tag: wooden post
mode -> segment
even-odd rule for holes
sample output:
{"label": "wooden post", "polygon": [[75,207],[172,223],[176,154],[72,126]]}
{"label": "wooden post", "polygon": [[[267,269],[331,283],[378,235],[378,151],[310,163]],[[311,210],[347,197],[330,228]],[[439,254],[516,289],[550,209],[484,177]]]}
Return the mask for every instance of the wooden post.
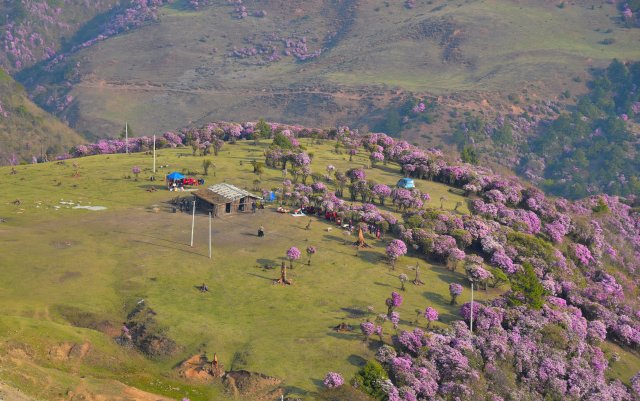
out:
{"label": "wooden post", "polygon": [[156,171],[156,137],[154,134],[153,139],[153,172],[155,175]]}
{"label": "wooden post", "polygon": [[212,214],[213,213],[209,212],[209,259],[213,258],[212,257],[212,235],[211,228]]}
{"label": "wooden post", "polygon": [[417,261],[416,263],[415,272],[416,272],[414,280],[412,281],[414,285],[422,285],[425,283],[420,279],[419,274],[419,265]]}
{"label": "wooden post", "polygon": [[193,247],[194,234],[195,216],[195,207],[196,203],[194,199],[193,203],[192,212],[192,222],[191,239],[190,246]]}

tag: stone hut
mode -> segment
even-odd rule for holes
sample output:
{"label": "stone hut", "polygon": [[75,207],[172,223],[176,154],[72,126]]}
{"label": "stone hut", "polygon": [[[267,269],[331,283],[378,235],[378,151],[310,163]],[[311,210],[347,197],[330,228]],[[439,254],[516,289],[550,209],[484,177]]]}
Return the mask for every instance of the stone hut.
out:
{"label": "stone hut", "polygon": [[252,211],[252,203],[263,198],[228,183],[220,183],[211,186],[205,189],[201,189],[193,193],[196,201],[196,208],[207,213],[211,212],[213,216],[221,216]]}

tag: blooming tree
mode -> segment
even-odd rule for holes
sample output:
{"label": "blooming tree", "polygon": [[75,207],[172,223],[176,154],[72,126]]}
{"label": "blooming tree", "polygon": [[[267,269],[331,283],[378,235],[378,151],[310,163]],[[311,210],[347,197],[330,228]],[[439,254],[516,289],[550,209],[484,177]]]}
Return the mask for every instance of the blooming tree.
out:
{"label": "blooming tree", "polygon": [[316,247],[312,246],[308,246],[306,250],[306,252],[308,256],[308,265],[312,264],[311,263],[311,257],[317,252]]}
{"label": "blooming tree", "polygon": [[457,297],[462,293],[463,289],[463,287],[459,284],[455,283],[451,283],[449,286],[449,291],[451,298],[450,304],[454,306],[457,302]]}
{"label": "blooming tree", "polygon": [[394,270],[397,259],[401,256],[407,254],[407,249],[406,244],[401,240],[393,239],[386,249],[386,254],[389,260],[392,269]]}
{"label": "blooming tree", "polygon": [[387,315],[390,316],[392,311],[403,303],[403,297],[399,294],[394,291],[394,292],[391,293],[391,297],[387,298],[385,302],[388,308],[388,312]]}
{"label": "blooming tree", "polygon": [[385,199],[390,196],[392,192],[391,188],[386,185],[382,184],[376,184],[372,187],[372,191],[375,196],[377,196],[381,205],[384,205]]}
{"label": "blooming tree", "polygon": [[301,256],[301,252],[300,251],[297,247],[293,246],[287,250],[286,254],[287,258],[290,262],[290,268],[293,268],[293,262],[294,260],[298,260]]}
{"label": "blooming tree", "polygon": [[138,177],[141,171],[141,170],[138,166],[134,166],[132,169],[132,173],[134,174],[136,182],[138,179]]}
{"label": "blooming tree", "polygon": [[389,314],[389,319],[391,322],[395,330],[396,328],[397,330],[400,320],[400,314],[396,311],[394,311]]}
{"label": "blooming tree", "polygon": [[371,322],[367,321],[360,324],[360,328],[362,332],[364,337],[364,341],[368,341],[369,337],[375,332],[375,324]]}
{"label": "blooming tree", "polygon": [[429,328],[432,321],[437,321],[439,317],[439,314],[436,309],[435,309],[431,307],[427,307],[424,312],[424,316],[427,320],[428,321],[427,326],[427,328]]}

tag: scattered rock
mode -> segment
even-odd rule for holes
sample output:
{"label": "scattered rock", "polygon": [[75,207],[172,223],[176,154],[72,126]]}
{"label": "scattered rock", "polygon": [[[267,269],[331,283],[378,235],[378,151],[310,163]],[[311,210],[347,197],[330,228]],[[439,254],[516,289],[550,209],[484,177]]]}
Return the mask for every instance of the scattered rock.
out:
{"label": "scattered rock", "polygon": [[353,327],[343,322],[341,323],[335,327],[334,328],[335,331],[338,332],[349,332],[353,331]]}
{"label": "scattered rock", "polygon": [[178,347],[174,340],[167,336],[165,329],[160,327],[154,317],[157,313],[143,302],[137,302],[136,306],[128,316],[123,328],[121,335],[115,339],[121,345],[127,347],[134,347],[149,357],[160,357],[174,354],[177,351]]}

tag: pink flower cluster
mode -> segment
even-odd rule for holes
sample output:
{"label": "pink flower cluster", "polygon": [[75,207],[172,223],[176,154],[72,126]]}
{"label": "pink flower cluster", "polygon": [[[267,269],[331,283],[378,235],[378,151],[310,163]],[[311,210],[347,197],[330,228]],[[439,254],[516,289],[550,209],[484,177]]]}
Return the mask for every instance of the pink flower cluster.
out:
{"label": "pink flower cluster", "polygon": [[342,375],[338,373],[334,372],[328,372],[323,381],[324,386],[329,389],[334,388],[341,387],[344,383],[344,379]]}
{"label": "pink flower cluster", "polygon": [[397,259],[401,256],[407,254],[407,249],[406,244],[402,241],[397,239],[393,239],[389,244],[386,249],[386,253],[389,258],[393,260]]}
{"label": "pink flower cluster", "polygon": [[424,316],[429,322],[433,321],[437,321],[439,317],[438,311],[435,309],[431,307],[427,307],[424,312]]}
{"label": "pink flower cluster", "polygon": [[297,247],[293,246],[287,250],[286,255],[289,260],[297,260],[300,258],[301,254],[300,250]]}
{"label": "pink flower cluster", "polygon": [[284,54],[288,56],[293,56],[299,61],[306,61],[320,56],[323,51],[322,49],[318,49],[314,51],[309,51],[307,43],[307,38],[304,36],[300,38],[294,38],[284,39]]}
{"label": "pink flower cluster", "polygon": [[595,261],[589,249],[585,246],[581,244],[573,244],[572,249],[574,257],[584,266],[588,266]]}

